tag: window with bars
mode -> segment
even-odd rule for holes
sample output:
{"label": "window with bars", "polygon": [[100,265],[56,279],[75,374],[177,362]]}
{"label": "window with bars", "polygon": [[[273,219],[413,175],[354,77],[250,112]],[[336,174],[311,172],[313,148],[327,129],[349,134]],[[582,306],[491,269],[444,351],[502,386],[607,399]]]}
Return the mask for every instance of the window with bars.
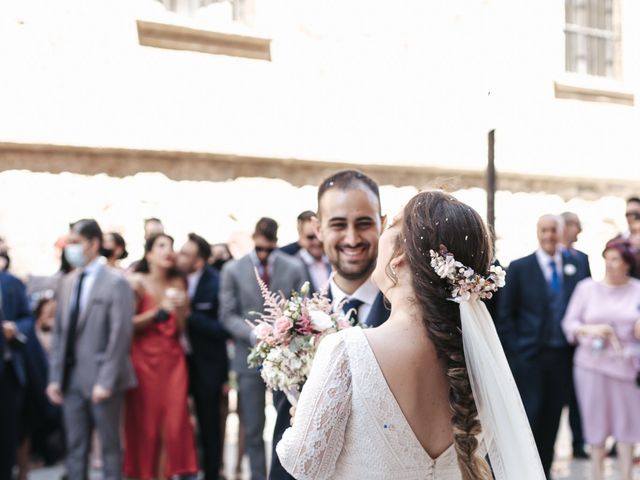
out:
{"label": "window with bars", "polygon": [[617,79],[620,75],[620,56],[619,0],[565,0],[565,69],[570,72]]}

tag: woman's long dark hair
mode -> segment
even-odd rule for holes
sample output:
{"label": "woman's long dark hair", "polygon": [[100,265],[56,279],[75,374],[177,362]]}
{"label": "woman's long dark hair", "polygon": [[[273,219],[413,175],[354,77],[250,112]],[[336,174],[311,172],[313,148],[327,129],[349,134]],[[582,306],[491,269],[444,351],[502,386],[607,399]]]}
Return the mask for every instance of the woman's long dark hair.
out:
{"label": "woman's long dark hair", "polygon": [[[144,253],[142,258],[137,264],[134,271],[138,273],[149,273],[150,271],[149,264],[146,258],[146,256],[153,248],[157,240],[161,238],[167,238],[173,245],[174,240],[171,236],[164,233],[158,233],[148,238],[145,243]],[[174,278],[182,276],[175,265],[167,272],[169,278]]]}
{"label": "woman's long dark hair", "polygon": [[451,409],[455,448],[463,480],[483,480],[492,478],[487,462],[477,454],[478,446],[477,435],[482,432],[465,362],[461,329],[459,305],[447,299],[451,296],[451,286],[436,274],[430,263],[430,250],[439,251],[442,244],[459,261],[476,272],[483,274],[488,271],[493,254],[489,233],[483,220],[475,210],[447,194],[436,191],[418,193],[404,208],[402,233],[397,239],[396,252],[405,254],[411,273],[416,302],[422,312],[424,326],[444,366],[448,384],[448,396]]}

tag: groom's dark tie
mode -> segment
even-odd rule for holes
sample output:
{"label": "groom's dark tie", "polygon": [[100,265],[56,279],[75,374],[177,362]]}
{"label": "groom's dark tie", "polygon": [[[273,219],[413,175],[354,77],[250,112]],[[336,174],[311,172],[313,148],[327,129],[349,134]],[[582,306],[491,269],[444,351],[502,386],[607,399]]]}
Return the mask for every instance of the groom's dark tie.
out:
{"label": "groom's dark tie", "polygon": [[358,299],[353,298],[349,299],[343,304],[342,311],[346,316],[346,320],[353,325],[356,325],[358,322],[358,310],[360,306],[364,304],[364,302]]}

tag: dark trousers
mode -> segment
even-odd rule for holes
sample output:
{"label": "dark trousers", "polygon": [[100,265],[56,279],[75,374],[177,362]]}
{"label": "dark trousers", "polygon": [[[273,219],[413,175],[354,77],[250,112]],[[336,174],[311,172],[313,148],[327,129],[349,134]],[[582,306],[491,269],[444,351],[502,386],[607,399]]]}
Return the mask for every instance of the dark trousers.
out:
{"label": "dark trousers", "polygon": [[[12,472],[16,459],[16,453],[19,445],[24,389],[19,383],[12,366],[10,362],[6,362],[0,376],[0,480],[11,480],[12,476]],[[4,361],[1,357],[0,361]]]}
{"label": "dark trousers", "polygon": [[274,405],[277,411],[277,415],[273,437],[272,448],[271,467],[269,477],[270,480],[295,480],[282,466],[276,452],[276,446],[281,439],[284,432],[290,425],[291,418],[290,413],[291,405],[284,393],[279,391],[273,391],[273,399]]}
{"label": "dark trousers", "polygon": [[516,359],[513,364],[514,374],[531,427],[546,476],[550,479],[550,470],[554,455],[554,448],[562,410],[569,398],[569,385],[572,379],[571,372],[571,351],[567,348],[545,348],[534,357],[524,359],[520,358]]}
{"label": "dark trousers", "polygon": [[220,411],[223,386],[226,378],[226,371],[217,375],[216,365],[206,365],[190,357],[189,361],[190,379],[190,388],[194,400],[198,424],[199,436],[202,457],[200,463],[204,473],[204,480],[217,480],[221,464],[221,457],[223,450],[223,443]]}

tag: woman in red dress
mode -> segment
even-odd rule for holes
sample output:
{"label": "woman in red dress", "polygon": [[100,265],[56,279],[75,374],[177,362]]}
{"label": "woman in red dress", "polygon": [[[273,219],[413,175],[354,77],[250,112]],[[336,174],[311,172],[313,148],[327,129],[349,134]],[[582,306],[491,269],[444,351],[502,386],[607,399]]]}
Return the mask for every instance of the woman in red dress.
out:
{"label": "woman in red dress", "polygon": [[172,238],[162,233],[147,239],[145,253],[130,280],[138,296],[137,315],[133,317],[135,332],[131,351],[133,364],[139,385],[128,392],[126,397],[124,475],[131,478],[147,480],[180,476],[196,476],[198,469],[193,428],[190,422],[187,402],[188,378],[185,356],[179,341],[180,334],[183,329],[188,307],[185,281],[177,274]]}

